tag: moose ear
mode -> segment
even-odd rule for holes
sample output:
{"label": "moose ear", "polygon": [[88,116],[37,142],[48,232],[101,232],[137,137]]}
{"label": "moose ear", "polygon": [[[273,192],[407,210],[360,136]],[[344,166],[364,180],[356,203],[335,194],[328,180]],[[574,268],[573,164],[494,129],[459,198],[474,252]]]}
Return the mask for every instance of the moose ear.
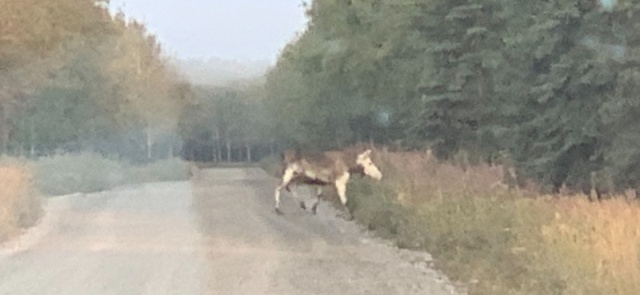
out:
{"label": "moose ear", "polygon": [[368,149],[361,155],[366,156],[370,156],[371,152],[372,153],[371,149]]}

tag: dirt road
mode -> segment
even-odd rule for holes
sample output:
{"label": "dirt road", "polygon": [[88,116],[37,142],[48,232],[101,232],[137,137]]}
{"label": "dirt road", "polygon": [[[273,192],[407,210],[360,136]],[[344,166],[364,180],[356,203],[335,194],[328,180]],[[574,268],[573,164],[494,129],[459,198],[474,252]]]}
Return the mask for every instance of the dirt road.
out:
{"label": "dirt road", "polygon": [[18,240],[0,247],[0,294],[254,294],[456,294],[442,275],[427,267],[429,255],[398,250],[369,235],[355,224],[335,217],[336,211],[323,203],[316,217],[302,211],[288,198],[283,201],[284,216],[277,216],[271,211],[274,180],[258,169],[230,169],[203,170],[192,182],[164,183],[149,184],[96,194],[67,196],[52,199],[47,207],[47,214],[42,223]]}

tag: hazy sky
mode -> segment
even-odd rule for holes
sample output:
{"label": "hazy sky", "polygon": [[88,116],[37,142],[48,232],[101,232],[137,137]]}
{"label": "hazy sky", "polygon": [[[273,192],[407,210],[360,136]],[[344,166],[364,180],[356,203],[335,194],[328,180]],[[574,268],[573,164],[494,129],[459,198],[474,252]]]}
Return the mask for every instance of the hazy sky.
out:
{"label": "hazy sky", "polygon": [[247,60],[264,60],[275,61],[280,49],[294,37],[296,32],[303,30],[306,23],[303,9],[301,5],[302,0],[111,0],[111,9],[121,8],[127,16],[136,18],[146,24],[150,32],[158,36],[167,53],[184,58],[201,58],[218,57],[226,59]]}

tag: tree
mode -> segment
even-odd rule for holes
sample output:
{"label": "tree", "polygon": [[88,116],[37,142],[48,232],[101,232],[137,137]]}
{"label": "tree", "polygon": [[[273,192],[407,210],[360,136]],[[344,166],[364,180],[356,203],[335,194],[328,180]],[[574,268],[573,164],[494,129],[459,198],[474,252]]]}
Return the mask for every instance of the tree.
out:
{"label": "tree", "polygon": [[85,149],[135,157],[138,134],[146,134],[146,145],[142,145],[148,159],[151,155],[154,134],[158,137],[174,132],[177,118],[185,101],[181,94],[179,78],[170,67],[154,37],[146,32],[144,26],[134,21],[126,21],[121,13],[112,18],[106,7],[106,1],[78,0],[47,1],[37,0],[14,1],[0,0],[0,145],[5,153],[10,145],[17,151],[28,145],[33,152],[50,152],[60,149],[75,151]]}
{"label": "tree", "polygon": [[309,28],[283,50],[276,65],[268,74],[265,88],[268,114],[274,119],[270,124],[275,136],[287,145],[326,148],[337,147],[368,139],[403,149],[433,147],[440,158],[450,158],[459,151],[474,154],[476,159],[493,162],[498,154],[506,153],[515,161],[520,173],[558,190],[563,185],[586,191],[597,185],[595,179],[612,179],[618,189],[637,186],[640,179],[640,157],[636,152],[640,140],[637,135],[638,101],[634,99],[638,82],[638,23],[634,19],[640,7],[632,1],[621,1],[615,6],[606,7],[592,0],[513,1],[497,0],[340,1],[312,1],[308,11]]}

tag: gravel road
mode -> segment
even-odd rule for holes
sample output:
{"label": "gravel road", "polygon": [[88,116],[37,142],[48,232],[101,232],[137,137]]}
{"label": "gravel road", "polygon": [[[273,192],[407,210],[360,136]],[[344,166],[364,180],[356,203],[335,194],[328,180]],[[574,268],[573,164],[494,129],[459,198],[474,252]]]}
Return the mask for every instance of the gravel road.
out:
{"label": "gravel road", "polygon": [[200,170],[190,182],[155,183],[123,188],[101,193],[85,195],[79,194],[49,199],[44,219],[23,236],[0,247],[0,294],[155,294],[433,294],[459,294],[442,274],[430,268],[429,254],[400,250],[372,236],[354,223],[335,218],[338,212],[323,202],[318,209],[318,215],[313,216],[303,211],[284,193],[283,206],[284,216],[276,216],[272,210],[274,185],[277,181],[258,169],[246,168]]}

